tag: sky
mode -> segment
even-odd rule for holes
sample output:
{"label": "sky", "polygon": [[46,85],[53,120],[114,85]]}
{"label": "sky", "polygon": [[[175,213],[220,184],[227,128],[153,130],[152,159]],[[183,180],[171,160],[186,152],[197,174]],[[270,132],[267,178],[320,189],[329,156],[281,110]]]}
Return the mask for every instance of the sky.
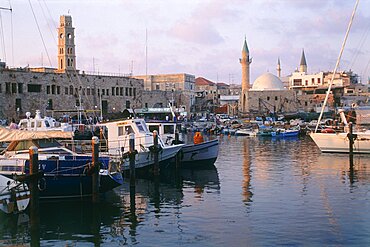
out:
{"label": "sky", "polygon": [[[320,71],[333,71],[356,0],[77,0],[0,0],[0,7],[7,8],[11,7],[13,11],[1,10],[1,18],[0,59],[12,67],[57,67],[57,30],[60,15],[71,15],[75,29],[76,56],[77,68],[81,71],[89,71],[127,74],[131,72],[136,75],[155,74],[186,73],[218,82],[241,84],[241,67],[239,61],[244,40],[246,38],[252,60],[251,69],[251,82],[265,72],[276,74],[277,61],[280,57],[283,77],[291,74],[299,65],[302,49],[304,49],[309,73],[316,73]],[[360,0],[353,24],[340,65],[340,70],[352,70],[360,76],[361,82],[367,83],[370,73],[370,0]]]}

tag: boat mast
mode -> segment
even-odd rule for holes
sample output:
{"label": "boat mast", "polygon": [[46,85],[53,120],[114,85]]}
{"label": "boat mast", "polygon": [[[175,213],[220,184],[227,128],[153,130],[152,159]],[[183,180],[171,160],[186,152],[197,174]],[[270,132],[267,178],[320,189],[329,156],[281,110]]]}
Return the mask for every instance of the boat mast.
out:
{"label": "boat mast", "polygon": [[328,87],[328,88],[324,102],[318,119],[317,124],[315,128],[315,133],[317,132],[324,110],[325,107],[331,90],[332,83],[333,83],[336,72],[339,66],[340,61],[346,42],[351,28],[355,13],[356,12],[359,1],[360,0],[357,0],[355,4],[355,6],[351,16],[350,20],[342,45],[336,64],[330,81]]}

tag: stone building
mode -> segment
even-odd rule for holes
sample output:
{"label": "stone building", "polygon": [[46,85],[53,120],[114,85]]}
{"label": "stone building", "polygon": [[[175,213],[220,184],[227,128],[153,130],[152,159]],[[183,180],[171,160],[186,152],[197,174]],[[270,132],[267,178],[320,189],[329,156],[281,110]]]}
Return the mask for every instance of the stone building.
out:
{"label": "stone building", "polygon": [[[145,90],[150,91],[166,91],[172,94],[170,99],[174,98],[173,99],[174,106],[178,108],[182,108],[190,114],[191,109],[195,102],[195,77],[196,76],[184,73],[178,74],[170,74],[148,75],[142,75],[134,76],[134,78],[141,79],[144,81],[144,86]],[[170,102],[161,102],[162,104],[166,105]],[[160,99],[157,100],[165,100],[164,98]]]}
{"label": "stone building", "polygon": [[33,113],[38,109],[44,114],[54,114],[56,117],[65,113],[76,114],[76,110],[90,111],[89,115],[95,113],[98,115],[121,111],[127,108],[142,108],[142,93],[144,89],[144,80],[121,76],[97,75],[91,75],[79,72],[76,68],[76,58],[75,35],[71,16],[61,16],[58,31],[58,68],[42,68],[10,69],[3,66],[0,69],[0,118],[22,118],[27,111]]}

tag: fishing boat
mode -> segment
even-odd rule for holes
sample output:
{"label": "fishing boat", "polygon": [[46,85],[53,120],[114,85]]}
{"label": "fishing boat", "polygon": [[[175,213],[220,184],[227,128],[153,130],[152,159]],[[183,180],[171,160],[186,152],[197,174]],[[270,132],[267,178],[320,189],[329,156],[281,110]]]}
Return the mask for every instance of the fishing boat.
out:
{"label": "fishing boat", "polygon": [[[24,176],[29,175],[29,149],[32,145],[38,148],[38,157],[39,169],[43,176],[39,181],[40,197],[42,199],[71,198],[92,196],[92,168],[91,164],[93,156],[84,154],[79,154],[60,144],[57,139],[66,138],[73,138],[73,132],[49,131],[33,131],[11,130],[0,128],[0,141],[5,142],[10,142],[8,146],[0,157],[0,174],[9,178]],[[100,164],[99,177],[99,191],[102,193],[109,191],[123,183],[123,179],[119,169],[115,169],[109,165],[109,157],[99,157]]]}
{"label": "fishing boat", "polygon": [[108,144],[108,154],[111,159],[120,165],[122,170],[129,170],[129,159],[128,157],[130,134],[134,134],[135,148],[137,152],[135,159],[135,168],[137,169],[150,168],[150,166],[154,165],[154,153],[158,149],[158,157],[160,165],[163,165],[169,162],[180,150],[183,146],[183,144],[171,145],[165,145],[160,135],[158,137],[158,145],[157,149],[154,146],[154,142],[153,133],[150,132],[146,123],[143,119],[129,119],[123,120],[102,123],[101,125],[106,127],[108,132],[107,140]]}
{"label": "fishing boat", "polygon": [[11,213],[15,213],[24,211],[27,207],[29,203],[30,199],[30,192],[28,188],[27,184],[13,180],[4,176],[0,175],[0,210],[7,214]]}
{"label": "fishing boat", "polygon": [[[213,139],[215,140],[204,141],[201,143],[196,144],[192,143],[186,143],[181,149],[180,155],[180,159],[182,166],[198,166],[202,165],[213,164],[217,160],[218,154],[218,148],[219,144],[218,139]],[[148,125],[151,131],[157,130],[160,136],[166,136],[167,140],[169,140],[164,143],[168,146],[172,146],[175,140],[176,130],[176,123],[172,122],[149,122]]]}

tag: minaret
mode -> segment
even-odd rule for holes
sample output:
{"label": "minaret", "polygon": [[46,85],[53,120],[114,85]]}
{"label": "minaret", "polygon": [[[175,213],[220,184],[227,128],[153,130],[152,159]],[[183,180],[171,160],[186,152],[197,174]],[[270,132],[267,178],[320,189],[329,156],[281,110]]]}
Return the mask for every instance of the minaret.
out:
{"label": "minaret", "polygon": [[74,37],[75,39],[74,32],[74,27],[72,27],[72,17],[63,15],[64,16],[60,16],[60,25],[58,29],[58,68],[57,72],[64,73],[67,71],[74,71],[76,68],[76,61],[75,48]]}
{"label": "minaret", "polygon": [[307,73],[307,65],[305,55],[304,50],[303,48],[302,53],[300,64],[300,67],[299,72],[306,73]]}
{"label": "minaret", "polygon": [[242,91],[240,100],[242,113],[246,113],[249,109],[248,108],[248,95],[247,95],[250,88],[250,65],[253,59],[249,59],[249,50],[247,45],[246,38],[245,38],[243,47],[242,52],[242,57],[240,61],[242,68]]}
{"label": "minaret", "polygon": [[280,58],[278,58],[277,69],[277,74],[280,79],[281,76],[281,71]]}

